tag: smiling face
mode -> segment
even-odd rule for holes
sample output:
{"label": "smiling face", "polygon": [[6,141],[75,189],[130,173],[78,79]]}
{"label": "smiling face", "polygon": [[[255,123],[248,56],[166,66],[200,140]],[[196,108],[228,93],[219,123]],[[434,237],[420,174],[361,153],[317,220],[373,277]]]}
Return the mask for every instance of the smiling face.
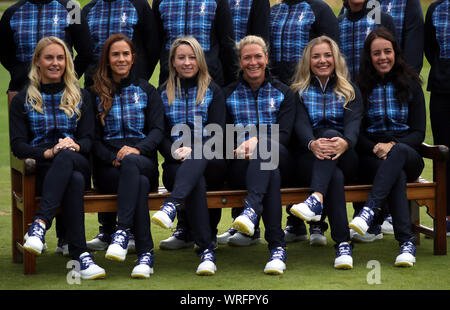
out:
{"label": "smiling face", "polygon": [[36,61],[36,65],[39,69],[41,80],[44,84],[61,82],[63,76],[65,72],[66,64],[66,56],[63,47],[55,43],[53,43],[43,48],[39,56]]}
{"label": "smiling face", "polygon": [[128,43],[124,41],[117,41],[110,46],[108,58],[109,58],[109,63],[113,80],[118,83],[122,79],[127,77],[130,73],[132,66],[134,62],[134,56]]}
{"label": "smiling face", "polygon": [[268,56],[260,45],[256,44],[247,44],[242,48],[240,53],[241,55],[239,59],[241,70],[242,68],[244,79],[251,85],[261,85],[265,78],[265,70],[268,63]]}
{"label": "smiling face", "polygon": [[395,52],[393,46],[391,42],[383,38],[380,37],[373,40],[371,44],[370,51],[371,60],[374,67],[378,74],[383,77],[386,74],[390,72],[393,67],[395,63]]}
{"label": "smiling face", "polygon": [[173,66],[175,69],[179,78],[185,79],[194,77],[198,73],[199,69],[196,56],[191,46],[186,44],[182,44],[178,46],[175,52],[173,62]]}
{"label": "smiling face", "polygon": [[331,48],[329,44],[325,42],[314,45],[311,50],[310,68],[313,74],[318,77],[322,84],[325,84],[329,77],[334,73],[335,67],[335,63],[333,54]]}

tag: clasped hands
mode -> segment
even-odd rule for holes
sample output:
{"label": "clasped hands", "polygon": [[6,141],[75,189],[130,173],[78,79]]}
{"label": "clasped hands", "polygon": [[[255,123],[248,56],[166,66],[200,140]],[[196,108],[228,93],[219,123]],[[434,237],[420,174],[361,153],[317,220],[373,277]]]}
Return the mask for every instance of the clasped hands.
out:
{"label": "clasped hands", "polygon": [[112,164],[114,167],[119,167],[120,165],[120,161],[127,156],[131,154],[141,155],[140,154],[140,150],[136,148],[125,145],[117,152],[116,157],[113,161]]}
{"label": "clasped hands", "polygon": [[253,153],[256,148],[258,141],[257,137],[253,137],[249,139],[240,144],[234,151],[234,157],[238,159],[251,159]]}
{"label": "clasped hands", "polygon": [[55,157],[60,151],[64,150],[68,150],[76,152],[79,152],[80,148],[80,147],[73,139],[69,137],[64,137],[66,138],[61,138],[59,139],[57,144],[50,149],[48,149],[44,152],[44,156],[46,159],[50,159]]}
{"label": "clasped hands", "polygon": [[332,138],[320,138],[313,140],[310,144],[310,149],[316,157],[321,160],[326,160],[324,159],[333,160],[337,160],[348,148],[348,142],[344,139],[340,137],[334,137]]}
{"label": "clasped hands", "polygon": [[381,142],[375,145],[373,149],[373,153],[379,158],[385,160],[392,147],[397,143],[393,141],[391,141],[387,143],[381,143]]}

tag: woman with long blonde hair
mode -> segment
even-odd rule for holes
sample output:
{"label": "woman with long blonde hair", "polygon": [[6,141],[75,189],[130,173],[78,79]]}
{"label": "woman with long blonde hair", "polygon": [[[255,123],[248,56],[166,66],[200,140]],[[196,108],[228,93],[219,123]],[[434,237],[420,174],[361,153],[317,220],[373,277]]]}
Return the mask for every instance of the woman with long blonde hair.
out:
{"label": "woman with long blonde hair", "polygon": [[[152,222],[166,228],[171,228],[177,215],[178,223],[177,228],[173,235],[160,243],[160,248],[167,249],[174,249],[193,246],[194,240],[197,247],[196,252],[201,258],[201,262],[197,269],[196,273],[200,275],[210,275],[216,272],[215,257],[215,241],[216,231],[210,227],[209,213],[206,201],[206,187],[210,190],[221,189],[225,177],[226,165],[222,154],[207,158],[203,151],[203,146],[214,136],[208,137],[205,133],[205,127],[211,124],[216,124],[224,133],[225,123],[225,107],[222,89],[213,81],[209,75],[204,54],[199,42],[193,37],[188,36],[176,39],[171,46],[169,61],[169,79],[159,90],[165,110],[166,134],[158,150],[164,156],[163,171],[163,182],[165,186],[172,194],[164,201],[161,208],[152,218]],[[177,134],[173,130],[180,126],[184,127],[184,135]],[[221,217],[213,212],[214,218]]]}
{"label": "woman with long blonde hair", "polygon": [[[297,107],[297,117],[295,127],[295,132],[299,147],[296,153],[299,181],[302,185],[309,184],[311,194],[305,201],[292,206],[288,213],[306,221],[316,222],[316,225],[325,228],[324,218],[327,214],[331,228],[331,235],[336,244],[336,257],[334,267],[340,269],[348,269],[353,267],[352,250],[348,226],[344,188],[344,184],[351,181],[356,175],[355,164],[358,160],[354,147],[357,142],[363,107],[361,97],[358,88],[350,82],[345,61],[336,43],[330,37],[322,36],[312,40],[305,49],[304,55],[298,65],[294,81],[291,86],[296,93],[300,102]],[[326,245],[326,240],[320,232],[317,237],[321,239],[317,241],[309,240]]]}
{"label": "woman with long blonde hair", "polygon": [[39,256],[44,248],[46,231],[50,228],[58,208],[62,206],[62,221],[66,231],[65,235],[72,258],[80,263],[80,274],[82,279],[93,279],[105,276],[105,270],[96,265],[87,249],[85,240],[83,199],[85,187],[90,186],[90,166],[88,157],[92,145],[94,122],[90,104],[90,97],[86,91],[79,88],[73,66],[71,56],[63,41],[55,37],[45,37],[38,42],[33,57],[30,74],[30,85],[13,98],[10,110],[10,138],[12,152],[19,158],[35,158],[37,166],[37,177],[36,192],[42,196],[39,208],[25,237],[24,249]]}

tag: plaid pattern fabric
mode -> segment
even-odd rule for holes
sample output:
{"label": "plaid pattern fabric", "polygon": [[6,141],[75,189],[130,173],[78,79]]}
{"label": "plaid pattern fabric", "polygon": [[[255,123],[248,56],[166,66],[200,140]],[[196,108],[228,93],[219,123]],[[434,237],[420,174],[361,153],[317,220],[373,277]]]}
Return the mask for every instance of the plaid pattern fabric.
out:
{"label": "plaid pattern fabric", "polygon": [[15,12],[10,21],[10,26],[14,34],[14,39],[17,49],[17,53],[16,57],[19,62],[30,62],[37,42],[42,38],[48,36],[55,36],[65,41],[65,31],[70,23],[70,16],[65,6],[55,0],[45,4],[37,5],[28,1]]}
{"label": "plaid pattern fabric", "polygon": [[[187,88],[187,92],[182,90],[180,96],[176,96],[174,101],[170,106],[168,103],[167,91],[165,90],[160,94],[163,102],[166,116],[169,121],[171,128],[180,124],[187,124],[191,129],[194,129],[194,136],[196,137],[205,136],[203,129],[208,121],[208,110],[214,95],[212,90],[208,88],[201,103],[196,104],[197,91],[197,87]],[[172,142],[181,138],[181,134],[178,136],[171,136]],[[197,123],[201,119],[201,124]],[[203,130],[199,133],[198,128],[199,129]]]}
{"label": "plaid pattern fabric", "polygon": [[247,32],[248,21],[252,5],[253,0],[228,0],[232,15],[234,32],[235,34],[235,42],[239,42],[243,38],[246,36]]}
{"label": "plaid pattern fabric", "polygon": [[436,7],[432,15],[433,24],[436,29],[436,38],[438,42],[440,50],[440,58],[445,59],[450,59],[450,1],[444,1]]}
{"label": "plaid pattern fabric", "polygon": [[366,129],[367,132],[372,133],[379,133],[387,131],[404,131],[410,129],[407,123],[408,119],[408,104],[401,104],[395,96],[395,89],[392,83],[389,82],[386,86],[379,84],[374,89],[369,97],[369,106],[366,117],[369,125]]}
{"label": "plaid pattern fabric", "polygon": [[313,83],[300,94],[302,101],[306,108],[311,122],[312,127],[314,130],[322,128],[334,128],[340,130],[344,130],[344,124],[343,120],[344,116],[344,108],[345,98],[335,93],[333,87],[327,87],[324,93],[320,86]]}
{"label": "plaid pattern fabric", "polygon": [[138,14],[135,8],[129,0],[118,0],[110,2],[102,0],[99,0],[91,9],[87,15],[87,20],[94,43],[94,55],[95,59],[99,58],[103,44],[110,35],[116,33],[122,33],[131,39],[133,39],[134,29],[138,21]]}
{"label": "plaid pattern fabric", "polygon": [[159,10],[163,21],[163,26],[168,38],[165,48],[166,50],[170,50],[170,46],[175,39],[181,36],[190,35],[197,39],[205,52],[209,51],[211,47],[210,33],[215,15],[217,4],[215,0],[162,0],[159,6]]}
{"label": "plaid pattern fabric", "polygon": [[365,39],[371,31],[379,27],[371,17],[367,16],[355,22],[351,21],[345,16],[339,24],[340,30],[340,49],[346,60],[348,69],[352,79],[356,78],[359,71],[360,59],[360,55],[363,49]]}
{"label": "plaid pattern fabric", "polygon": [[303,51],[310,39],[309,35],[311,26],[315,21],[315,16],[311,7],[305,0],[297,4],[289,5],[282,3],[275,5],[271,7],[270,29],[271,35],[271,56],[273,61],[278,62],[284,61],[289,62],[296,62],[301,58]]}
{"label": "plaid pattern fabric", "polygon": [[[138,138],[142,139],[147,136],[143,133],[145,125],[145,111],[148,101],[148,97],[145,91],[139,87],[132,84],[122,89],[120,93],[115,95],[113,105],[107,116],[105,117],[104,136],[104,140],[109,140],[131,138]],[[99,105],[101,100],[97,96],[96,102],[100,113],[103,109]]]}
{"label": "plaid pattern fabric", "polygon": [[380,2],[382,11],[392,16],[393,18],[399,43],[402,45],[402,37],[406,6],[407,0],[377,0]]}
{"label": "plaid pattern fabric", "polygon": [[278,123],[278,114],[281,104],[284,100],[284,94],[269,82],[260,88],[255,99],[255,93],[248,87],[242,83],[239,83],[235,90],[227,97],[226,104],[228,111],[232,116],[234,124],[237,126],[259,125],[264,124],[268,125]]}
{"label": "plaid pattern fabric", "polygon": [[[68,136],[73,139],[77,126],[77,114],[70,118],[59,107],[63,91],[60,92],[55,94],[49,94],[41,93],[43,100],[43,113],[40,113],[33,109],[29,103],[25,102],[25,111],[27,111],[27,115],[30,126],[32,139],[31,140],[30,145],[37,146],[50,143],[55,144],[57,143],[59,138],[64,138]],[[81,109],[82,102],[80,101],[77,108]]]}

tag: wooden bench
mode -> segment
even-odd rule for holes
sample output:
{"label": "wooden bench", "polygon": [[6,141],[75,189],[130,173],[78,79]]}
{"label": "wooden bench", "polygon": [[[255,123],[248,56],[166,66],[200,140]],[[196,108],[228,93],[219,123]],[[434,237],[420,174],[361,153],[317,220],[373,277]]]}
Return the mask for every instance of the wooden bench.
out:
{"label": "wooden bench", "polygon": [[[411,217],[418,244],[420,241],[420,232],[434,238],[434,255],[446,255],[446,179],[445,175],[446,165],[449,155],[448,148],[444,146],[430,146],[423,143],[421,150],[423,157],[431,159],[433,163],[433,181],[427,181],[421,178],[416,182],[407,184],[407,196],[411,203]],[[12,204],[12,254],[14,263],[24,263],[24,274],[33,274],[36,270],[36,256],[23,250],[23,238],[28,229],[33,217],[39,206],[40,197],[35,197],[35,161],[31,159],[19,160],[11,154],[11,182]],[[246,190],[228,190],[224,191],[212,191],[207,194],[208,208],[221,208],[241,206],[246,194]],[[116,195],[109,195],[99,194],[93,191],[87,191],[84,199],[86,213],[108,212],[116,211]],[[285,205],[297,203],[306,199],[309,193],[309,188],[285,188],[281,190],[282,204]],[[372,185],[353,185],[345,187],[346,202],[361,202],[365,201]],[[164,199],[168,196],[167,192],[149,193],[148,205],[150,210],[158,210]],[[433,229],[420,225],[419,206],[426,206],[428,215],[433,219]]]}

